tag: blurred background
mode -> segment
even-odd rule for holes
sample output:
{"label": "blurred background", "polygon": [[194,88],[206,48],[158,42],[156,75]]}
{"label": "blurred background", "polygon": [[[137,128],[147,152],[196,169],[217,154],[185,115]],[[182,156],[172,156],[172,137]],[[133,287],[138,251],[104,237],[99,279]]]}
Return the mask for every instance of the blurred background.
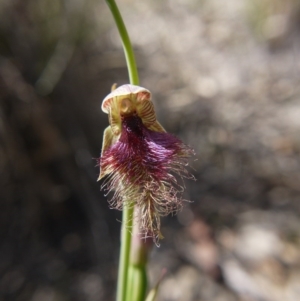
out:
{"label": "blurred background", "polygon": [[[158,118],[164,127],[195,149],[196,157],[191,163],[197,181],[186,181],[185,198],[191,200],[177,216],[164,218],[162,231],[165,237],[160,248],[153,248],[148,271],[153,284],[164,266],[169,270],[160,288],[159,301],[298,301],[300,294],[300,116],[300,2],[296,0],[189,0],[157,1],[119,0],[119,5],[132,40],[139,68],[141,84],[152,92]],[[27,301],[85,301],[114,300],[118,259],[121,212],[108,209],[107,200],[96,181],[99,172],[95,160],[100,154],[103,130],[108,124],[107,116],[100,109],[102,99],[108,94],[113,83],[129,83],[121,43],[111,15],[104,1],[84,0],[0,0],[0,300]]]}

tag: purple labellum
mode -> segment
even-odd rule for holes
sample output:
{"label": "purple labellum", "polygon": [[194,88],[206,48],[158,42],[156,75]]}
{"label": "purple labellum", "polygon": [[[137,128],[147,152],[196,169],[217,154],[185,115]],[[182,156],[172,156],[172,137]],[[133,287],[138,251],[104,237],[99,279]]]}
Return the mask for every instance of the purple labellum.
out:
{"label": "purple labellum", "polygon": [[[115,135],[112,129],[108,128],[105,133],[102,155],[100,159],[101,178],[106,175],[108,176],[103,186],[109,191],[114,191],[114,195],[110,201],[111,208],[121,209],[125,206],[137,206],[139,210],[139,224],[140,232],[143,237],[152,237],[156,243],[162,237],[160,233],[160,216],[178,211],[182,205],[181,193],[183,189],[177,182],[176,173],[180,177],[191,177],[186,169],[187,160],[194,152],[174,136],[165,132],[156,120],[154,111],[149,116],[149,110],[153,108],[152,104],[145,104],[137,98],[135,106],[135,95],[125,95],[123,99],[118,93],[117,98],[108,98],[109,102],[116,109],[121,102],[121,112],[110,112],[110,106],[105,107],[109,114],[114,114],[115,121],[114,126],[119,129]],[[131,110],[124,109],[124,103]],[[143,105],[142,109],[137,108],[139,104]],[[151,119],[152,123],[146,124]],[[152,102],[148,98],[146,102]],[[139,88],[138,93],[142,94]]]}

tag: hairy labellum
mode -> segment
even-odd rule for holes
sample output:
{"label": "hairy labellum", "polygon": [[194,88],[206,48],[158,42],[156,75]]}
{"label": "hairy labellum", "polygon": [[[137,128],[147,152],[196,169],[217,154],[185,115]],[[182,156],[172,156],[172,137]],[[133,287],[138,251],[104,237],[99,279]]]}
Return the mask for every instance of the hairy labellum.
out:
{"label": "hairy labellum", "polygon": [[[129,85],[125,85],[112,92],[104,101],[110,102],[102,105],[109,115],[112,126],[108,127],[105,131],[100,165],[101,173],[99,179],[107,175],[104,187],[109,191],[114,191],[114,195],[110,201],[111,208],[121,209],[125,206],[137,206],[138,210],[140,232],[144,238],[150,236],[157,242],[161,236],[160,231],[160,216],[178,211],[182,205],[181,193],[183,189],[177,182],[175,174],[184,177],[190,176],[185,168],[187,158],[194,152],[177,138],[167,133],[156,120],[153,105],[150,99],[150,92],[140,87]],[[118,89],[125,91],[125,95],[118,94]]]}

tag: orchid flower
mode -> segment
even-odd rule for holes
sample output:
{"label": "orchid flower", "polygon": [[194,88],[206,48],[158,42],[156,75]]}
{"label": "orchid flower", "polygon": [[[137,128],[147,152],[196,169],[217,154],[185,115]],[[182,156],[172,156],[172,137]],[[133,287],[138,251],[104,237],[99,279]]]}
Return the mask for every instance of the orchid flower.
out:
{"label": "orchid flower", "polygon": [[109,192],[114,191],[113,197],[109,201],[111,207],[121,210],[126,206],[135,206],[138,218],[139,231],[142,238],[152,237],[156,245],[162,237],[160,217],[177,212],[182,206],[182,187],[178,182],[178,177],[191,177],[186,168],[188,158],[193,154],[193,150],[174,136],[166,132],[156,119],[150,91],[138,86],[127,84],[116,89],[112,88],[112,92],[103,99],[102,110],[109,116],[109,124],[104,133],[102,152],[99,160],[100,170],[99,180],[107,176],[102,187]]}

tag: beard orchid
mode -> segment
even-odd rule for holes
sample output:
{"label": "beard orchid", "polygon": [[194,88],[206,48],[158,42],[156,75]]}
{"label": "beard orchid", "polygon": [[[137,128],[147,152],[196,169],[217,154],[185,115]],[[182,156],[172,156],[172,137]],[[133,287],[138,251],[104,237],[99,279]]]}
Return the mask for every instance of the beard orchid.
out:
{"label": "beard orchid", "polygon": [[103,100],[102,109],[109,116],[109,125],[104,132],[102,151],[99,161],[100,171],[99,180],[107,176],[102,187],[109,192],[115,191],[109,203],[111,207],[121,210],[126,206],[134,206],[137,211],[139,230],[142,237],[152,237],[156,245],[162,236],[160,231],[161,225],[160,218],[171,213],[176,213],[182,206],[182,187],[178,182],[178,177],[191,177],[186,168],[188,159],[194,151],[174,136],[166,132],[156,119],[150,91],[141,87],[128,84],[116,88]]}

